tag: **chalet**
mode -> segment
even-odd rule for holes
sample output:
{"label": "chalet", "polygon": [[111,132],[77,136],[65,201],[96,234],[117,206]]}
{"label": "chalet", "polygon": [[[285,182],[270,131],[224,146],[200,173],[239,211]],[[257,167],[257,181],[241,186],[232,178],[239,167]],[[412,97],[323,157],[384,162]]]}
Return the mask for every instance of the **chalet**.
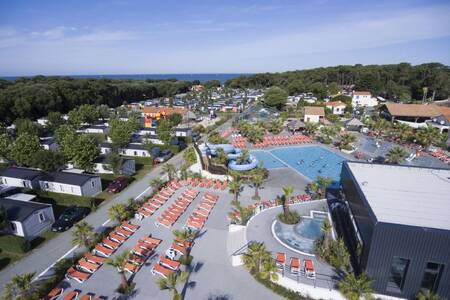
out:
{"label": "chalet", "polygon": [[61,193],[79,196],[93,196],[101,192],[102,190],[101,180],[99,176],[84,174],[79,174],[67,172],[53,172],[42,177],[39,181],[40,186],[41,190],[50,192]]}
{"label": "chalet", "polygon": [[119,149],[119,154],[126,156],[141,157],[149,157],[151,156],[149,152],[142,143],[131,143],[126,146],[126,147]]}
{"label": "chalet", "polygon": [[112,143],[106,142],[102,142],[100,145],[100,153],[103,154],[107,154],[112,152]]}
{"label": "chalet", "polygon": [[109,130],[109,127],[105,125],[101,125],[102,124],[98,125],[92,125],[83,129],[84,133],[93,134],[104,134],[104,135],[108,134]]}
{"label": "chalet", "polygon": [[40,141],[41,146],[46,150],[50,150],[55,151],[59,149],[59,145],[58,145],[53,137],[48,137],[46,138],[41,138]]}
{"label": "chalet", "polygon": [[39,180],[44,174],[42,171],[34,169],[19,167],[10,167],[0,172],[0,183],[6,186],[15,187],[28,188],[30,189],[39,188]]}
{"label": "chalet", "polygon": [[304,109],[303,113],[304,117],[304,122],[318,123],[322,123],[324,119],[325,115],[325,112],[324,107],[320,106],[305,106]]}
{"label": "chalet", "polygon": [[441,109],[437,105],[414,104],[387,103],[380,108],[380,115],[391,121],[396,121],[400,123],[406,124],[413,128],[428,127],[427,122],[442,115]]}
{"label": "chalet", "polygon": [[334,114],[339,115],[343,115],[345,112],[346,104],[340,101],[334,101],[326,103],[326,108],[330,109],[333,115]]}
{"label": "chalet", "polygon": [[[111,165],[107,163],[107,157],[102,155],[95,159],[94,162],[94,171],[95,173],[106,174],[114,174],[113,169]],[[131,159],[122,159],[121,163],[120,174],[123,175],[131,176],[135,174],[136,173],[135,166],[135,160]]]}
{"label": "chalet", "polygon": [[378,103],[377,99],[372,97],[371,93],[368,91],[353,91],[352,96],[352,106],[355,107],[373,107],[377,105],[378,105]]}
{"label": "chalet", "polygon": [[22,237],[28,240],[32,240],[48,230],[55,221],[53,210],[51,204],[47,204],[30,201],[26,201],[7,198],[0,198],[0,205],[4,207],[6,211],[8,224],[4,230],[5,232]]}
{"label": "chalet", "polygon": [[177,127],[175,130],[175,136],[180,137],[187,137],[192,136],[192,132],[193,132],[191,127]]}

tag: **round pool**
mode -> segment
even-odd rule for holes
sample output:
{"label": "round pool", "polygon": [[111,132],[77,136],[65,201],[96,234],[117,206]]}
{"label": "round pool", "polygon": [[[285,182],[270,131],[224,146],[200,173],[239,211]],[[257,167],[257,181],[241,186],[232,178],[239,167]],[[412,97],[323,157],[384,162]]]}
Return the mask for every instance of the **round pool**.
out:
{"label": "round pool", "polygon": [[314,214],[313,217],[302,217],[300,223],[294,225],[290,225],[282,223],[277,220],[274,221],[272,225],[272,232],[277,241],[284,245],[286,247],[296,252],[306,255],[314,256],[314,244],[316,240],[320,238],[322,234],[321,229],[322,222],[326,217],[326,213],[324,214]]}

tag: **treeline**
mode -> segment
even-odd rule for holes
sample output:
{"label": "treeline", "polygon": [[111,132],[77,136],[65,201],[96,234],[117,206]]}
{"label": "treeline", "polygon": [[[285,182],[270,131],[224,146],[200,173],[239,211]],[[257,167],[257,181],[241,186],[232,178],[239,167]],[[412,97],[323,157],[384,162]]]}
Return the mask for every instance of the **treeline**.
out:
{"label": "treeline", "polygon": [[65,113],[83,104],[99,105],[104,104],[110,107],[116,107],[122,104],[151,98],[172,96],[178,93],[183,93],[188,91],[193,83],[187,81],[167,80],[160,81],[156,80],[147,80],[143,81],[82,78],[36,76],[31,78],[22,78],[12,81],[0,80],[0,122],[8,124],[19,118],[35,119],[45,116],[51,111],[55,111]]}
{"label": "treeline", "polygon": [[338,85],[342,87],[352,87],[357,90],[368,90],[375,94],[391,99],[397,99],[405,101],[426,98],[430,100],[445,99],[450,95],[450,67],[439,63],[430,63],[413,66],[407,63],[387,65],[368,65],[364,66],[359,64],[352,66],[344,65],[340,66],[293,71],[278,73],[268,73],[243,76],[228,80],[225,85],[232,88],[263,88],[273,86],[280,86],[292,95],[297,93],[310,92],[327,90],[330,85]]}

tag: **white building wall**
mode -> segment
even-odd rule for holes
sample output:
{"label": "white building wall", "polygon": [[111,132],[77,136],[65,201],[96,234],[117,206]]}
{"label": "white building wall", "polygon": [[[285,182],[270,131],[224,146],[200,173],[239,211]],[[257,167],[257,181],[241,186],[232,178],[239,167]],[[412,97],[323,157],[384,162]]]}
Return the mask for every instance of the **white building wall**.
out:
{"label": "white building wall", "polygon": [[20,187],[33,188],[33,185],[31,181],[29,180],[24,180],[16,178],[2,176],[0,182],[8,186],[16,187]]}
{"label": "white building wall", "polygon": [[25,237],[25,234],[22,223],[17,221],[12,221],[8,222],[14,224],[15,230],[12,230],[12,228],[11,224],[8,224],[9,227],[8,230],[11,234],[22,237]]}
{"label": "white building wall", "polygon": [[149,157],[151,156],[149,152],[146,150],[125,149],[124,149],[120,149],[119,153],[122,155],[134,157]]}
{"label": "white building wall", "polygon": [[43,191],[47,191],[51,192],[68,194],[80,196],[82,196],[81,186],[73,185],[63,183],[53,182],[44,181],[40,181],[41,188]]}
{"label": "white building wall", "polygon": [[320,116],[318,115],[305,115],[304,118],[304,122],[319,123],[320,119]]}

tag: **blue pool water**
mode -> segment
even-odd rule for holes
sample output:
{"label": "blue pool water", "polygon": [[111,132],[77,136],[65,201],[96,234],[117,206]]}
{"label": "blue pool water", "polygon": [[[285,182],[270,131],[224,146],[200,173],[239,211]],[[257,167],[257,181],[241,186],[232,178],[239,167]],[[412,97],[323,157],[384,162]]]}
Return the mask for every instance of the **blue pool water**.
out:
{"label": "blue pool water", "polygon": [[330,151],[318,146],[313,146],[309,147],[298,147],[280,148],[269,151],[280,160],[312,180],[316,180],[318,176],[327,177],[331,177],[334,181],[333,185],[337,185],[339,183],[342,164],[346,159]]}
{"label": "blue pool water", "polygon": [[274,232],[277,238],[283,243],[294,249],[304,253],[314,254],[314,242],[322,236],[321,225],[323,221],[326,216],[322,215],[320,216],[315,216],[312,218],[307,217],[303,217],[299,224],[295,225],[287,225],[277,221],[274,226]]}
{"label": "blue pool water", "polygon": [[284,164],[268,152],[266,151],[252,151],[251,154],[255,156],[261,163],[262,161],[263,167],[264,167],[268,169],[280,168],[281,167],[286,167],[286,165]]}

